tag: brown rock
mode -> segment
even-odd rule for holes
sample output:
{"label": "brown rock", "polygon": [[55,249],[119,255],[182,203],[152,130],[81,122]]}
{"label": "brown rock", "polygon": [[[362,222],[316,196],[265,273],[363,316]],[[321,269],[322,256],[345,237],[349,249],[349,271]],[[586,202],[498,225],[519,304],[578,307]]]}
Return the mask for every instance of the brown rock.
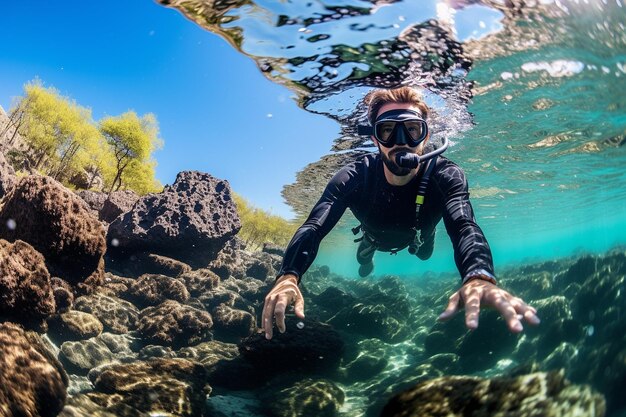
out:
{"label": "brown rock", "polygon": [[190,296],[182,281],[163,275],[144,274],[131,285],[126,295],[131,302],[140,308],[157,305],[169,300],[181,302],[187,301]]}
{"label": "brown rock", "polygon": [[52,340],[59,341],[71,341],[82,340],[97,336],[103,331],[103,324],[94,315],[79,311],[70,311],[51,317],[48,321],[49,328],[48,333]]}
{"label": "brown rock", "polygon": [[222,304],[211,311],[215,330],[221,334],[229,338],[243,338],[251,335],[256,328],[256,323],[255,316],[249,312],[231,308],[232,307]]}
{"label": "brown rock", "polygon": [[107,398],[102,396],[96,397],[91,397],[94,401],[106,406],[107,410],[113,410],[121,404],[135,408],[143,412],[165,412],[177,416],[199,416],[203,414],[205,397],[210,393],[210,387],[205,385],[206,377],[206,372],[202,365],[182,359],[153,359],[145,362],[136,362],[128,364],[117,364],[108,366],[98,374],[94,381],[94,385],[97,391],[111,395]]}
{"label": "brown rock", "polygon": [[114,333],[122,334],[135,329],[139,311],[133,304],[115,297],[98,294],[79,297],[76,301],[74,306],[75,310],[82,311],[93,314],[103,323],[105,329]]}
{"label": "brown rock", "polygon": [[218,286],[220,281],[219,276],[209,269],[204,268],[183,273],[177,278],[184,283],[191,296],[198,297],[210,291]]}
{"label": "brown rock", "polygon": [[34,328],[45,331],[45,319],[55,312],[55,303],[49,274],[45,266],[43,256],[28,244],[20,240],[12,244],[0,238],[0,316],[4,316],[10,320]]}
{"label": "brown rock", "polygon": [[121,191],[113,191],[104,201],[99,216],[100,220],[110,223],[114,221],[119,216],[131,210],[133,206],[140,198],[138,194],[131,190],[123,190]]}
{"label": "brown rock", "polygon": [[208,174],[193,171],[179,173],[174,184],[166,187],[162,193],[147,195],[139,199],[130,211],[116,219],[109,227],[107,238],[113,256],[124,256],[141,251],[163,255],[180,260],[196,268],[205,267],[230,238],[238,232],[241,226],[228,182],[215,178]]}
{"label": "brown rock", "polygon": [[213,324],[212,319],[209,313],[186,305],[182,305],[175,301],[169,300],[156,307],[150,307],[141,311],[138,324],[138,331],[143,337],[152,343],[160,345],[171,346],[176,348],[193,345],[210,339],[212,335],[209,330]]}
{"label": "brown rock", "polygon": [[48,269],[52,275],[61,277],[71,284],[76,285],[88,280],[88,285],[97,285],[102,279],[104,270],[103,257],[106,247],[104,226],[91,214],[84,201],[50,177],[32,175],[21,179],[3,200],[3,205],[0,209],[0,236],[10,241],[23,240],[27,242],[44,255]]}
{"label": "brown rock", "polygon": [[38,335],[26,332],[17,325],[2,323],[0,329],[0,414],[7,417],[30,416],[52,417],[57,415],[61,410],[65,401],[68,378],[59,362],[47,349]]}
{"label": "brown rock", "polygon": [[90,209],[94,212],[97,217],[99,217],[99,213],[101,210],[107,197],[105,193],[89,190],[82,190],[77,192],[77,195],[83,199],[87,204]]}
{"label": "brown rock", "polygon": [[57,313],[67,312],[72,306],[74,301],[74,295],[73,290],[70,284],[63,280],[57,277],[52,277],[51,282],[56,308]]}
{"label": "brown rock", "polygon": [[563,376],[563,372],[552,371],[548,373],[537,373],[513,377],[503,377],[487,380],[475,377],[455,376],[447,376],[425,381],[391,399],[383,409],[381,417],[418,416],[431,417],[454,415],[463,416],[476,416],[491,415],[504,416],[513,415],[522,417],[541,416],[566,416],[581,415],[602,417],[605,413],[605,401],[603,396],[592,391],[589,387],[571,385]]}

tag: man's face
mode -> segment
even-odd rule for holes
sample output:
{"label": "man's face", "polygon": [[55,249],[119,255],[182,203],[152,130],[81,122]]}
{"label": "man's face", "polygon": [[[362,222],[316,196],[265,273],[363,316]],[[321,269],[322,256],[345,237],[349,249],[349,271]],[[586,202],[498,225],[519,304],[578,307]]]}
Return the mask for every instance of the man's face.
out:
{"label": "man's face", "polygon": [[[412,153],[423,155],[424,147],[428,140],[429,136],[416,147],[410,147],[407,145],[394,145],[393,147],[389,148],[381,146],[374,136],[371,138],[378,148],[385,166],[389,169],[390,172],[397,176],[406,176],[411,172],[411,168],[400,167],[396,162],[396,155],[401,152]],[[410,104],[404,103],[389,103],[382,106],[376,115],[377,117],[386,112],[392,110],[414,110],[420,112],[419,108]]]}

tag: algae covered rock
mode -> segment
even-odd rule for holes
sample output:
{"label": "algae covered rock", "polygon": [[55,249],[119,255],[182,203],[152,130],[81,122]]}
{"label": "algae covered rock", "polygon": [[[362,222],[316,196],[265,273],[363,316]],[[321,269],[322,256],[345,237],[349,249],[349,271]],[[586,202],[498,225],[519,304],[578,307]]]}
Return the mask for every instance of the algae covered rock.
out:
{"label": "algae covered rock", "polygon": [[82,375],[86,375],[91,369],[101,365],[110,363],[117,360],[116,356],[103,341],[97,338],[91,338],[91,339],[79,341],[69,341],[62,344],[60,351],[59,358],[65,367],[69,372]]}
{"label": "algae covered rock", "polygon": [[103,225],[94,216],[82,199],[50,177],[31,175],[21,179],[3,199],[3,205],[0,209],[0,237],[10,241],[21,240],[27,242],[43,255],[49,272],[53,275],[63,278],[71,284],[85,291],[102,283],[104,269],[103,256],[106,250],[105,231]]}
{"label": "algae covered rock", "polygon": [[201,416],[206,396],[210,391],[210,387],[206,386],[206,372],[203,366],[183,359],[153,359],[148,361],[140,361],[127,364],[118,364],[107,366],[99,372],[93,381],[96,390],[105,395],[89,396],[93,401],[104,407],[109,411],[120,409],[120,405],[124,405],[133,409],[153,415],[158,412],[165,412],[175,416]]}
{"label": "algae covered rock", "polygon": [[131,284],[126,294],[129,300],[135,305],[141,308],[160,304],[168,300],[172,300],[180,302],[186,302],[189,298],[189,293],[185,287],[184,283],[176,279],[164,275],[150,274],[145,274]]}
{"label": "algae covered rock", "polygon": [[218,275],[209,269],[204,268],[202,269],[194,270],[182,273],[180,276],[176,277],[184,283],[191,296],[198,297],[210,291],[219,285],[220,279]]}
{"label": "algae covered rock", "polygon": [[212,310],[211,312],[216,332],[222,336],[234,338],[238,337],[243,338],[251,335],[256,328],[256,320],[253,314],[246,311],[235,309],[223,304],[222,304]]}
{"label": "algae covered rock", "polygon": [[97,336],[103,332],[103,324],[94,315],[79,311],[70,311],[51,317],[48,321],[48,334],[53,340],[74,341],[88,339]]}
{"label": "algae covered rock", "polygon": [[33,416],[52,417],[57,415],[61,410],[65,401],[68,378],[60,363],[47,349],[38,335],[26,332],[16,324],[2,323],[0,329],[0,414],[12,416]]}
{"label": "algae covered rock", "polygon": [[205,311],[200,310],[190,306],[184,305],[172,300],[169,300],[157,306],[147,308],[141,311],[138,323],[138,331],[145,339],[155,344],[175,347],[179,347],[193,345],[209,339],[212,337],[210,330],[213,324],[210,314]]}
{"label": "algae covered rock", "polygon": [[334,417],[338,415],[338,412],[345,399],[345,395],[341,388],[331,381],[322,379],[318,380],[306,379],[281,390],[272,390],[263,396],[263,401],[271,411],[272,415],[278,417],[288,417],[292,416],[305,417]]}
{"label": "algae covered rock", "polygon": [[74,306],[75,310],[82,311],[92,314],[98,318],[103,323],[105,330],[117,333],[125,333],[136,328],[136,324],[139,313],[138,309],[133,304],[115,297],[98,294],[91,294],[93,295],[79,297],[76,301]]}
{"label": "algae covered rock", "polygon": [[605,413],[605,399],[587,386],[572,385],[565,379],[562,372],[553,371],[548,373],[537,373],[514,377],[507,377],[488,379],[460,376],[447,376],[426,381],[393,397],[384,408],[381,417],[417,416],[425,417],[462,416],[482,416],[533,417],[537,416],[572,417],[582,415],[593,417],[602,417]]}
{"label": "algae covered rock", "polygon": [[27,243],[18,240],[14,243],[10,243],[0,238],[0,317],[4,316],[12,321],[31,327],[45,330],[45,319],[55,312],[55,300],[52,289],[50,276],[46,268],[43,256]]}

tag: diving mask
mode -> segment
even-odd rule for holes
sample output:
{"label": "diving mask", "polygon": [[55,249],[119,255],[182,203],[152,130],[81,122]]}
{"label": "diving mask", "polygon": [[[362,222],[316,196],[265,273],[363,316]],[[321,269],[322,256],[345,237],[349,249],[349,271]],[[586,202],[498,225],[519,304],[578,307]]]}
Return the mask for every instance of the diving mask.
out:
{"label": "diving mask", "polygon": [[416,111],[407,109],[397,109],[388,111],[380,115],[376,120],[373,127],[369,126],[358,126],[358,133],[361,135],[373,135],[383,147],[390,148],[396,145],[405,145],[409,147],[415,147],[425,140],[428,135],[428,125],[420,113]]}

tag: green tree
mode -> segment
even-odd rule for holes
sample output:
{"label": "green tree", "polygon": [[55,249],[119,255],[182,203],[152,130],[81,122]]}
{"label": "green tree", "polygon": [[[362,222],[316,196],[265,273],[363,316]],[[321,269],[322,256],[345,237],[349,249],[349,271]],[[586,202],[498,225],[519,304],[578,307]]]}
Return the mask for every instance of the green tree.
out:
{"label": "green tree", "polygon": [[246,242],[247,246],[252,249],[260,249],[264,243],[273,243],[282,246],[286,246],[295,232],[297,225],[284,219],[281,217],[252,206],[242,197],[234,193],[234,200],[238,210],[242,226],[238,235]]}
{"label": "green tree", "polygon": [[44,87],[38,79],[26,84],[24,88],[25,94],[18,101],[11,112],[10,119],[25,141],[28,148],[27,154],[31,166],[58,180],[63,181],[73,174],[82,171],[89,154],[101,140],[101,136],[92,119],[90,109],[80,106],[69,98],[61,96],[58,91],[51,87]]}
{"label": "green tree", "polygon": [[[120,188],[124,185],[128,187],[129,176],[124,174],[129,169],[136,175],[153,175],[155,162],[151,158],[152,152],[162,147],[162,141],[158,136],[159,132],[157,118],[152,114],[146,114],[140,118],[133,110],[116,117],[108,117],[100,121],[100,130],[112,150],[114,161],[114,173],[110,184],[109,193]],[[148,180],[134,178],[135,183],[147,184]]]}

